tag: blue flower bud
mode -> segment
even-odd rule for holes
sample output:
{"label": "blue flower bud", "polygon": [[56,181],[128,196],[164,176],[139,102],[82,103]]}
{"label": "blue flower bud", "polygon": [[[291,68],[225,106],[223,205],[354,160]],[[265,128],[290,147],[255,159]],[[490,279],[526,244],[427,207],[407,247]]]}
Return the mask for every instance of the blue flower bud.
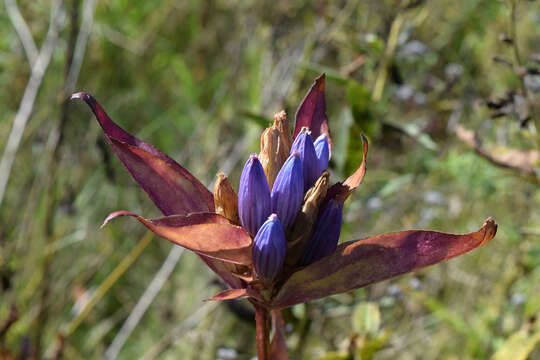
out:
{"label": "blue flower bud", "polygon": [[314,145],[315,150],[317,159],[317,175],[320,176],[322,172],[328,169],[328,164],[330,151],[329,150],[328,135],[324,133],[315,140]]}
{"label": "blue flower bud", "polygon": [[302,163],[298,152],[294,151],[286,161],[280,170],[275,180],[271,195],[272,212],[277,214],[281,222],[284,229],[286,229],[292,225],[302,205],[304,188],[304,183],[302,171]]}
{"label": "blue flower bud", "polygon": [[264,222],[271,212],[271,204],[270,191],[266,177],[262,166],[258,159],[256,154],[252,154],[245,165],[240,180],[238,199],[238,213],[242,227],[249,232],[251,236],[255,236],[259,228]]}
{"label": "blue flower bud", "polygon": [[314,184],[318,177],[317,172],[317,158],[312,138],[307,127],[303,127],[292,144],[290,154],[291,154],[295,151],[299,152],[302,163],[304,182],[304,191],[306,191]]}
{"label": "blue flower bud", "polygon": [[309,241],[300,264],[305,266],[331,254],[336,250],[340,234],[342,219],[343,203],[332,198],[326,205],[319,216],[316,223],[311,237]]}
{"label": "blue flower bud", "polygon": [[263,224],[260,228],[255,237],[252,249],[252,259],[255,270],[259,277],[268,280],[272,279],[278,274],[282,267],[285,259],[287,244],[283,228],[277,214],[272,214]]}

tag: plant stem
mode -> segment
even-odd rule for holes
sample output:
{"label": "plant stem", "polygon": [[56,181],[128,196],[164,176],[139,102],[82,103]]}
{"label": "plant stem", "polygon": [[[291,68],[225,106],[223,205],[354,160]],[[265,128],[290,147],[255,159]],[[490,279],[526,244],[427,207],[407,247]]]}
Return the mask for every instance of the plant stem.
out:
{"label": "plant stem", "polygon": [[257,348],[258,360],[270,360],[269,351],[269,335],[270,331],[269,324],[269,310],[253,302],[255,309],[256,333]]}

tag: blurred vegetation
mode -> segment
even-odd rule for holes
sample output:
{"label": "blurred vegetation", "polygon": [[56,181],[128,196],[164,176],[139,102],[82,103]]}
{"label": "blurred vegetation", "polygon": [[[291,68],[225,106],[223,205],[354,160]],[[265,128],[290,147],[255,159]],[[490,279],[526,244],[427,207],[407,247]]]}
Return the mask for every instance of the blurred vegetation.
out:
{"label": "blurred vegetation", "polygon": [[[510,163],[497,163],[455,134],[460,126],[472,132],[495,157],[510,151],[540,151],[539,116],[540,6],[538,1],[501,0],[379,1],[169,1],[130,1],[63,1],[57,14],[58,38],[19,146],[0,208],[0,359],[27,358],[101,359],[172,248],[167,241],[149,237],[137,222],[121,218],[100,231],[99,226],[109,211],[128,209],[152,217],[160,214],[111,152],[88,108],[80,102],[67,103],[70,70],[81,51],[76,45],[86,20],[93,24],[87,44],[83,40],[82,67],[73,90],[91,92],[122,127],[171,155],[209,186],[218,170],[225,169],[237,185],[242,162],[259,147],[259,135],[275,111],[286,109],[292,122],[298,104],[319,72],[327,72],[327,109],[335,145],[332,162],[333,182],[345,178],[361,160],[360,132],[370,137],[367,179],[347,204],[342,239],[347,240],[403,229],[422,228],[459,233],[476,230],[491,215],[500,223],[498,236],[485,247],[449,262],[352,292],[286,310],[288,343],[292,359],[540,359],[540,199],[538,163],[528,163],[534,170],[526,174]],[[204,304],[221,286],[196,256],[185,251],[165,284],[119,352],[118,358],[205,359],[250,359],[255,355],[254,326],[241,303]],[[46,38],[53,1],[5,0],[0,15],[0,149],[5,148],[31,72],[28,57],[6,10],[16,2],[39,49]]]}

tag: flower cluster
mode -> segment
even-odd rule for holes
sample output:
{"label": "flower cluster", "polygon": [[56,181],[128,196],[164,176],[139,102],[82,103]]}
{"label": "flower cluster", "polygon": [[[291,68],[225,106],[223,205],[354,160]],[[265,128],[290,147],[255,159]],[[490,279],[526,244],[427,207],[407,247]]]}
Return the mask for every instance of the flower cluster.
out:
{"label": "flower cluster", "polygon": [[128,211],[116,211],[107,217],[104,224],[114,218],[125,215],[134,217],[157,235],[195,252],[231,288],[213,296],[214,300],[248,298],[257,309],[278,309],[361,287],[455,257],[483,245],[495,236],[497,225],[489,218],[478,232],[456,235],[424,230],[412,230],[380,235],[338,244],[345,201],[362,181],[366,171],[367,141],[363,136],[363,159],[358,169],[344,181],[331,185],[328,163],[332,153],[332,143],[326,114],[324,73],[316,80],[298,109],[294,129],[291,133],[285,111],[276,114],[272,125],[262,133],[260,153],[251,155],[244,166],[237,194],[225,174],[219,173],[212,193],[184,168],[161,151],[128,133],[111,120],[93,97],[85,93],[77,93],[71,97],[83,99],[91,108],[113,150],[134,178],[165,216],[157,219],[148,219]]}
{"label": "flower cluster", "polygon": [[[272,279],[278,274],[285,260],[287,242],[286,235],[294,223],[301,209],[305,192],[312,187],[323,172],[328,168],[329,154],[329,146],[327,134],[320,135],[314,143],[308,128],[304,127],[293,142],[289,155],[277,174],[271,192],[263,168],[256,154],[252,154],[244,167],[239,185],[238,210],[242,226],[249,231],[251,235],[255,234],[253,250],[253,262],[257,275],[264,279]],[[328,203],[317,221],[315,229],[307,245],[311,251],[303,256],[302,265],[307,265],[331,253],[336,249],[340,231],[342,206],[334,204],[333,200]],[[311,249],[320,249],[315,252]]]}

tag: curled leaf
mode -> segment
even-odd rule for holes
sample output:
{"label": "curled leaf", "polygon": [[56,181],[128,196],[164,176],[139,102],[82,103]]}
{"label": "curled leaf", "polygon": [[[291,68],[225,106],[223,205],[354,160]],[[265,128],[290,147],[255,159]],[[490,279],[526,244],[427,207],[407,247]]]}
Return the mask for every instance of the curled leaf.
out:
{"label": "curled leaf", "polygon": [[479,231],[463,235],[458,235],[429,231],[415,230],[384,234],[360,240],[351,241],[339,245],[335,253],[296,272],[286,281],[272,301],[272,306],[276,308],[283,308],[304,302],[355,289],[449,259],[472,250],[486,243],[496,235],[497,225],[490,217]]}
{"label": "curled leaf", "polygon": [[84,93],[76,93],[71,96],[72,99],[82,99],[89,105],[102,128],[105,136],[118,157],[136,181],[145,191],[160,210],[166,215],[180,214],[185,216],[189,213],[214,211],[214,203],[212,195],[194,176],[172,159],[151,145],[133,136],[114,123],[99,104],[91,95]]}
{"label": "curled leaf", "polygon": [[110,220],[120,216],[130,216],[134,217],[154,233],[176,244],[205,256],[236,264],[251,265],[251,238],[241,227],[233,225],[226,218],[214,213],[198,213],[187,216],[175,215],[150,220],[128,211],[117,211],[109,215],[105,220],[103,226],[107,224]]}
{"label": "curled leaf", "polygon": [[361,134],[363,146],[363,152],[362,161],[360,167],[351,175],[347,179],[341,183],[336,183],[328,190],[327,199],[328,200],[332,198],[340,201],[344,202],[353,191],[357,187],[361,184],[366,172],[366,163],[368,151],[368,142],[367,138]]}

